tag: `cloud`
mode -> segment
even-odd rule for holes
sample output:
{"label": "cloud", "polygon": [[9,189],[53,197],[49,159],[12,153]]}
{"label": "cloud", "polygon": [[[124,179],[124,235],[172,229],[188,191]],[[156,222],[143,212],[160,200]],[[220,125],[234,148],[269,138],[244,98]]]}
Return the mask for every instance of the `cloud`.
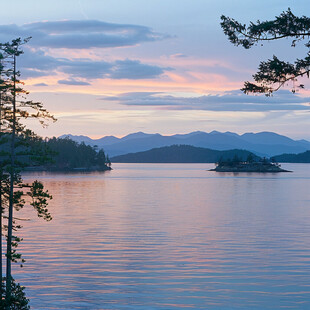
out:
{"label": "cloud", "polygon": [[33,47],[39,47],[80,49],[88,49],[96,47],[103,48],[133,46],[143,42],[149,42],[161,40],[169,36],[157,33],[148,27],[138,25],[109,23],[96,20],[67,20],[63,21],[53,21],[37,22],[26,24],[20,26],[16,25],[0,25],[0,40],[8,41],[18,37],[33,37],[29,44]]}
{"label": "cloud", "polygon": [[94,61],[90,59],[76,59],[72,60],[64,59],[60,59],[58,66],[58,70],[59,70],[74,77],[77,77],[91,79],[95,79],[107,77],[110,73],[114,66],[114,64],[103,61]]}
{"label": "cloud", "polygon": [[43,51],[37,50],[39,51],[34,51],[26,47],[25,46],[24,52],[17,60],[17,64],[20,69],[22,78],[37,77],[46,76],[51,75],[56,72],[56,70],[60,64],[61,64],[62,60],[45,54]]}
{"label": "cloud", "polygon": [[304,110],[310,110],[310,97],[302,97],[285,90],[280,91],[272,97],[260,96],[248,96],[241,93],[239,89],[234,91],[224,92],[223,94],[207,95],[196,97],[178,97],[164,94],[164,93],[145,92],[139,93],[124,93],[117,97],[102,97],[101,100],[106,101],[112,101],[123,105],[132,106],[155,106],[173,110],[198,110],[221,111],[242,111],[255,112],[271,111]]}
{"label": "cloud", "polygon": [[38,70],[34,68],[23,68],[22,66],[21,73],[21,78],[24,79],[31,78],[35,78],[39,77],[48,76],[52,74],[52,71],[44,71]]}
{"label": "cloud", "polygon": [[45,87],[49,85],[45,83],[38,83],[33,85],[34,86],[41,87]]}
{"label": "cloud", "polygon": [[70,79],[72,80],[60,80],[59,79],[58,84],[73,85],[80,86],[84,86],[91,85],[90,83],[83,81],[74,80]]}
{"label": "cloud", "polygon": [[21,37],[25,38],[31,36],[33,37],[24,48],[24,53],[18,60],[21,71],[21,75],[23,79],[40,77],[64,73],[69,76],[65,81],[76,81],[80,79],[94,80],[95,79],[153,79],[158,77],[171,68],[164,68],[156,65],[146,64],[134,59],[117,60],[108,62],[103,60],[95,60],[88,58],[60,58],[50,56],[44,51],[44,47],[53,48],[84,49],[88,49],[96,47],[100,48],[133,46],[143,42],[147,42],[161,40],[168,36],[156,33],[151,29],[147,27],[138,25],[120,24],[109,23],[96,20],[66,20],[64,21],[54,21],[38,22],[21,25],[0,25],[0,42],[4,42],[9,41],[17,37]]}
{"label": "cloud", "polygon": [[163,68],[156,66],[146,64],[142,64],[139,60],[132,60],[126,59],[128,60],[116,61],[111,73],[109,75],[110,78],[115,79],[146,79],[155,78],[163,74],[165,70],[168,71],[173,70],[170,68]]}
{"label": "cloud", "polygon": [[90,59],[77,59],[57,58],[47,55],[42,51],[34,51],[29,49],[25,49],[24,54],[22,54],[18,60],[21,65],[22,78],[45,76],[58,72],[62,72],[68,74],[73,77],[89,78],[93,79],[102,78],[105,74],[109,73],[113,66],[113,63],[109,63],[104,61],[94,61]]}
{"label": "cloud", "polygon": [[47,76],[61,72],[67,74],[72,79],[87,79],[89,80],[109,78],[114,79],[152,79],[158,77],[168,70],[173,70],[170,68],[166,68],[142,63],[138,60],[130,60],[130,59],[107,62],[103,60],[97,61],[87,58],[76,58],[72,59],[64,58],[57,58],[47,55],[42,50],[34,51],[26,47],[24,52],[17,61],[21,64],[21,74],[22,78]]}
{"label": "cloud", "polygon": [[126,93],[122,93],[117,96],[103,96],[99,99],[101,100],[114,101],[124,101],[142,99],[151,98],[154,96],[152,95],[162,94],[162,92],[130,92]]}
{"label": "cloud", "polygon": [[169,56],[169,57],[173,59],[182,58],[187,58],[188,56],[184,54],[180,53],[175,53],[177,54],[173,54]]}

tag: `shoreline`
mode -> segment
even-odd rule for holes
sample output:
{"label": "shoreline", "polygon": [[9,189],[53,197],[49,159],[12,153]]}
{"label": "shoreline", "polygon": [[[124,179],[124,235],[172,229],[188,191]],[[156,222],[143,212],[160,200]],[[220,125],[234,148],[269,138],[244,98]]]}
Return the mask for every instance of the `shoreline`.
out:
{"label": "shoreline", "polygon": [[23,168],[23,172],[101,172],[114,170],[110,167],[105,167],[101,168],[95,167],[85,168],[87,167],[68,168],[56,168],[38,167],[28,167],[24,169]]}

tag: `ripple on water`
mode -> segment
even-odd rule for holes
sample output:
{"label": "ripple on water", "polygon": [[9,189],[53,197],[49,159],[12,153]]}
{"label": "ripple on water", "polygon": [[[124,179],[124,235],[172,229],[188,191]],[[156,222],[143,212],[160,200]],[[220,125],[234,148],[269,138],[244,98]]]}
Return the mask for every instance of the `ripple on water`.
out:
{"label": "ripple on water", "polygon": [[[174,164],[156,165],[118,164],[112,172],[85,174],[41,174],[38,178],[42,179],[54,197],[50,207],[54,220],[48,224],[35,219],[30,210],[24,210],[22,215],[33,218],[30,222],[25,222],[22,234],[24,239],[21,249],[27,261],[24,268],[14,268],[15,277],[26,287],[33,309],[256,309],[278,309],[283,308],[310,309],[310,291],[309,287],[310,269],[310,214],[308,189],[310,184],[310,167],[306,165],[291,165],[286,168],[296,172],[288,174],[267,175],[253,174],[218,174],[206,171],[213,165],[178,165]],[[25,178],[29,180],[38,177],[28,173]]]}

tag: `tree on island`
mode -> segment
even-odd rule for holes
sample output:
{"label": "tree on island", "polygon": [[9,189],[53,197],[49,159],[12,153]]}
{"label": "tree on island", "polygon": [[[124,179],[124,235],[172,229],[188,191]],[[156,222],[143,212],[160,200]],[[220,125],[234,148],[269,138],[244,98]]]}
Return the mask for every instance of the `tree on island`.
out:
{"label": "tree on island", "polygon": [[[42,103],[26,100],[27,93],[21,86],[16,64],[17,57],[23,53],[21,46],[29,41],[30,38],[23,40],[19,38],[9,43],[0,44],[0,58],[1,62],[0,67],[0,224],[1,234],[5,233],[6,237],[7,249],[5,254],[6,258],[6,277],[2,277],[2,263],[0,266],[1,292],[1,299],[0,309],[29,309],[28,301],[23,290],[24,288],[14,281],[12,275],[11,266],[12,262],[24,263],[23,259],[16,249],[19,243],[22,239],[16,235],[16,231],[22,227],[17,223],[18,219],[14,215],[14,211],[17,211],[27,205],[32,206],[37,212],[38,216],[51,221],[51,216],[47,209],[48,201],[52,198],[41,182],[35,181],[31,184],[24,183],[20,174],[28,161],[38,162],[42,161],[46,157],[45,150],[41,150],[36,147],[34,149],[32,141],[40,139],[23,125],[22,121],[27,118],[36,118],[44,127],[47,120],[55,120],[43,107]],[[2,224],[4,219],[8,220],[7,225]],[[2,260],[2,246],[0,252]]]}
{"label": "tree on island", "polygon": [[236,165],[242,162],[242,158],[240,158],[236,153],[233,158],[232,163],[234,165]]}
{"label": "tree on island", "polygon": [[[251,22],[249,26],[244,25],[230,17],[221,16],[221,26],[224,32],[232,43],[237,46],[242,45],[246,50],[259,43],[287,38],[292,39],[291,43],[291,47],[295,47],[297,43],[304,41],[305,48],[310,48],[310,41],[308,40],[310,35],[310,18],[305,16],[298,17],[293,14],[289,7],[288,9],[271,21],[258,21],[255,23]],[[303,83],[297,84],[298,78],[306,76],[309,78],[310,72],[310,52],[308,51],[306,56],[302,59],[296,59],[294,63],[282,61],[275,56],[271,59],[260,63],[257,73],[253,75],[255,83],[245,82],[244,86],[241,90],[246,94],[253,93],[262,93],[269,96],[276,91],[289,82],[293,83],[292,91],[294,94],[297,88],[304,88]]]}
{"label": "tree on island", "polygon": [[253,163],[254,162],[254,158],[252,153],[250,153],[247,158],[246,162],[249,163]]}

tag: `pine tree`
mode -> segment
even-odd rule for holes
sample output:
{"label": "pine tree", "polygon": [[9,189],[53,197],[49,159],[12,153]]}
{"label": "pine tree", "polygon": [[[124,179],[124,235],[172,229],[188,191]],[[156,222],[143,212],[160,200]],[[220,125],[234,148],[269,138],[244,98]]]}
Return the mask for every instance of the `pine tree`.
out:
{"label": "pine tree", "polygon": [[294,94],[297,89],[304,88],[304,84],[298,83],[298,79],[305,76],[309,78],[310,72],[310,43],[309,39],[310,35],[310,18],[305,16],[298,17],[293,14],[289,7],[288,10],[283,12],[273,20],[269,21],[258,21],[255,23],[251,22],[249,26],[244,25],[230,17],[221,16],[221,26],[224,32],[232,43],[237,46],[241,45],[245,48],[248,49],[257,44],[286,38],[291,39],[291,47],[295,47],[298,43],[303,42],[308,51],[306,56],[302,59],[296,59],[294,63],[283,61],[276,56],[266,61],[260,63],[257,73],[253,75],[254,83],[248,81],[244,83],[244,87],[240,90],[247,94],[252,93],[262,93],[269,96],[274,92],[278,90],[289,82],[293,82],[292,91]]}
{"label": "pine tree", "polygon": [[[30,38],[23,40],[19,38],[7,43],[0,44],[0,58],[1,62],[0,69],[0,113],[1,117],[0,122],[0,156],[1,160],[0,169],[0,199],[1,225],[4,218],[8,218],[8,223],[6,226],[6,240],[7,244],[6,257],[6,262],[5,293],[2,286],[1,295],[2,306],[6,309],[28,309],[28,302],[22,288],[19,284],[14,282],[12,275],[11,266],[12,262],[18,262],[23,263],[24,261],[16,249],[19,243],[22,239],[16,236],[15,231],[21,228],[14,216],[14,210],[18,211],[26,205],[30,205],[36,210],[39,217],[43,217],[46,220],[51,220],[51,216],[47,208],[48,202],[52,197],[44,188],[42,182],[36,181],[31,184],[24,183],[21,177],[20,173],[29,160],[38,161],[45,157],[44,151],[33,148],[33,140],[40,140],[36,135],[25,127],[21,122],[26,118],[36,118],[44,127],[47,123],[47,120],[55,120],[44,108],[41,103],[31,101],[27,101],[25,97],[28,93],[22,88],[17,69],[17,57],[23,53],[21,46],[29,41]],[[2,274],[2,267],[1,270],[1,279],[3,279]]]}

